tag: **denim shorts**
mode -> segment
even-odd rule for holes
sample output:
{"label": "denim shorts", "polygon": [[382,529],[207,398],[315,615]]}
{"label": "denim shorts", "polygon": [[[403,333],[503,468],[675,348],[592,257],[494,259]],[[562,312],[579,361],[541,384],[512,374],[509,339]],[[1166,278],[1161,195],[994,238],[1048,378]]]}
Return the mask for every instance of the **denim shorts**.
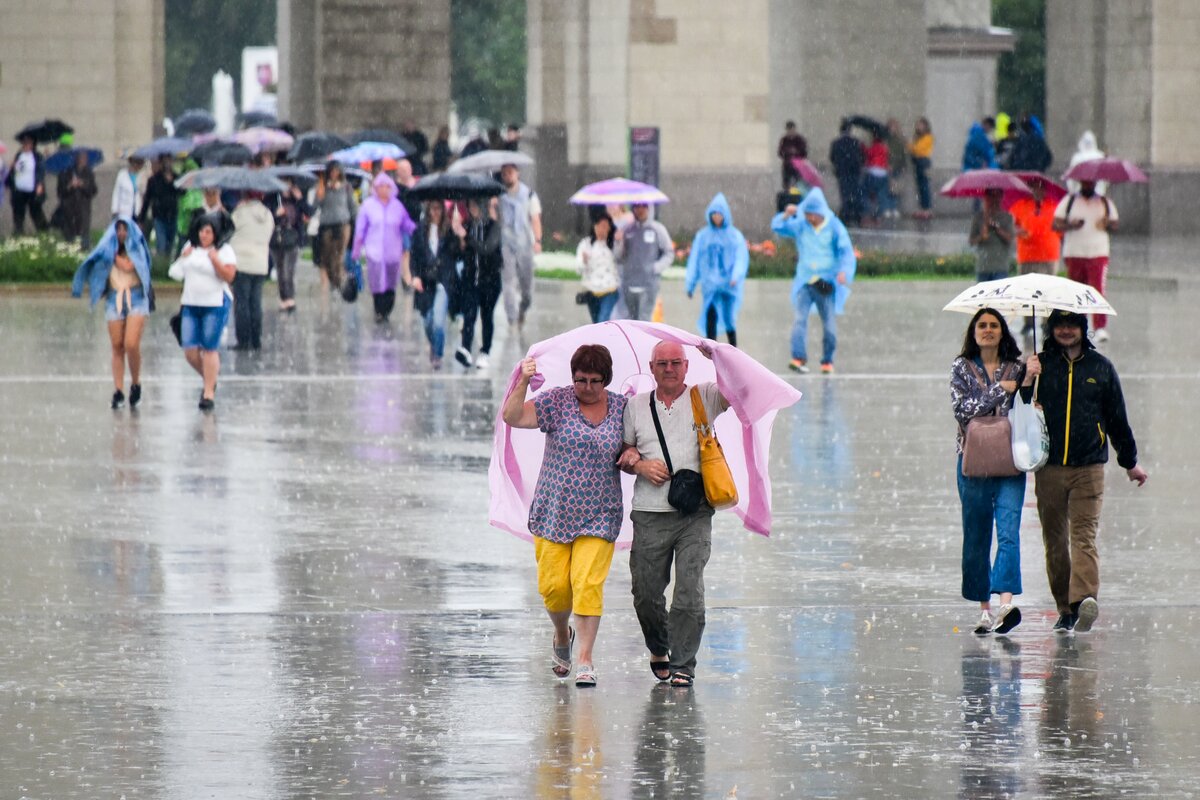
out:
{"label": "denim shorts", "polygon": [[185,305],[181,307],[181,346],[185,349],[198,348],[208,351],[214,351],[219,348],[223,331],[227,323],[232,302],[228,295],[225,295],[222,306],[199,306]]}
{"label": "denim shorts", "polygon": [[131,289],[129,296],[123,300],[121,310],[117,310],[117,291],[109,290],[107,294],[105,316],[107,322],[121,321],[131,316],[148,316],[150,312],[149,305],[149,300],[143,288],[139,286]]}

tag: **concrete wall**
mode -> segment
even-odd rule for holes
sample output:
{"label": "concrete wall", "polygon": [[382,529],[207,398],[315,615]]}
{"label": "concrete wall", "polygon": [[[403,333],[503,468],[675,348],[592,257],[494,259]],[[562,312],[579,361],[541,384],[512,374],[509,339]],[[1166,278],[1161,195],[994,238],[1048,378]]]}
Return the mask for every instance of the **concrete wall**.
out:
{"label": "concrete wall", "polygon": [[76,143],[101,148],[110,159],[123,147],[141,144],[150,139],[163,113],[163,0],[91,0],[85,4],[64,0],[4,0],[0,16],[0,137],[13,145],[12,135],[27,122],[46,117],[61,118],[76,129]]}
{"label": "concrete wall", "polygon": [[991,26],[991,0],[928,0],[925,4],[925,15],[926,27],[931,28],[943,27],[971,29],[982,29]]}
{"label": "concrete wall", "polygon": [[1152,33],[1154,45],[1151,86],[1152,120],[1150,155],[1153,164],[1177,167],[1200,167],[1200,149],[1194,146],[1195,133],[1200,127],[1200,35],[1200,4],[1191,0],[1155,0]]}
{"label": "concrete wall", "polygon": [[982,56],[972,58],[932,57],[928,58],[926,78],[927,112],[935,138],[933,161],[935,167],[958,171],[960,167],[968,129],[973,122],[996,112],[996,57]]}
{"label": "concrete wall", "polygon": [[280,112],[299,126],[345,130],[368,127],[398,128],[408,119],[423,128],[437,127],[447,120],[450,100],[450,0],[280,0],[277,28],[280,47]]}

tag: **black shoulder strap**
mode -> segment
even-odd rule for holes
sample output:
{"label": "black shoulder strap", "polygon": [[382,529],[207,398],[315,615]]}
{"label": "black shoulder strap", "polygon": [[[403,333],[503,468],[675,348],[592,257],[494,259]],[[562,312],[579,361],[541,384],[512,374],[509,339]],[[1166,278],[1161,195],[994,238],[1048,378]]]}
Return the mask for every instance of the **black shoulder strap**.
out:
{"label": "black shoulder strap", "polygon": [[1077,196],[1074,192],[1069,196],[1068,201],[1063,218],[1069,221],[1070,213],[1074,203]]}
{"label": "black shoulder strap", "polygon": [[669,473],[673,475],[673,468],[663,432],[657,412],[654,392],[652,391],[649,397],[650,407],[654,424],[667,467]]}

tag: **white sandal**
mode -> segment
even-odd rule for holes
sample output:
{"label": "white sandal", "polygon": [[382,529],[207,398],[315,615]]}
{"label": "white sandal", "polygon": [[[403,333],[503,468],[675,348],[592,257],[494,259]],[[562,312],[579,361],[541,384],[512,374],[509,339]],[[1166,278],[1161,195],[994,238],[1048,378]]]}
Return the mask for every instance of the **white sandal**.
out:
{"label": "white sandal", "polygon": [[596,686],[597,678],[594,666],[581,664],[576,672],[575,685],[582,688]]}

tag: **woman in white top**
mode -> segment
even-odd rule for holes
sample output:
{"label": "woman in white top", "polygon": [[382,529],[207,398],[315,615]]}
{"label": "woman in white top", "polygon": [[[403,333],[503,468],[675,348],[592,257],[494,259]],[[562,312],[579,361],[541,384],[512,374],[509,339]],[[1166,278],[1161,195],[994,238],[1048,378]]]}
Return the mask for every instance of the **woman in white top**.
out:
{"label": "woman in white top", "polygon": [[220,365],[218,348],[229,316],[232,294],[229,286],[236,274],[236,256],[229,244],[218,244],[216,232],[221,223],[216,215],[206,215],[198,219],[189,242],[178,260],[171,265],[168,275],[183,282],[180,315],[180,342],[188,362],[204,379],[199,408],[206,411],[214,408],[215,389]]}
{"label": "woman in white top", "polygon": [[593,323],[607,321],[611,316],[619,295],[619,275],[616,264],[622,245],[622,234],[616,227],[608,213],[604,210],[593,219],[591,235],[578,244],[576,256],[576,268],[582,276],[583,292],[577,295],[577,301],[587,305]]}

